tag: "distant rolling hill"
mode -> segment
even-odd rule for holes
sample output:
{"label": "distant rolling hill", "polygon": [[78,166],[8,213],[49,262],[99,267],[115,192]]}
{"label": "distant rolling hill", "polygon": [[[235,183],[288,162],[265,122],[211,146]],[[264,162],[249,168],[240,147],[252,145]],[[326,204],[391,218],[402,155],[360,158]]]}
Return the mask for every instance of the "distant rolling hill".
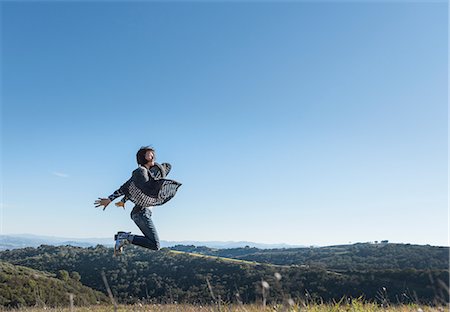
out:
{"label": "distant rolling hill", "polygon": [[[108,247],[113,246],[114,242],[112,236],[109,238],[68,238],[58,237],[27,234],[16,234],[12,235],[0,235],[0,250],[12,249],[30,247],[37,247],[44,244],[45,245],[61,246],[68,245],[79,247],[89,247],[99,245],[103,245]],[[303,247],[298,245],[278,244],[266,244],[243,241],[235,242],[230,241],[226,242],[214,241],[205,242],[197,241],[163,241],[160,242],[162,247],[169,247],[182,244],[183,245],[206,246],[212,248],[237,248],[246,246],[259,248],[263,249],[268,248],[288,248]]]}
{"label": "distant rolling hill", "polygon": [[231,258],[248,261],[254,261],[260,263],[268,263],[278,265],[304,265],[316,267],[320,267],[339,272],[339,271],[403,269],[416,269],[420,270],[449,269],[449,247],[424,245],[401,244],[379,243],[381,244],[365,243],[357,243],[350,245],[342,245],[322,247],[269,249],[261,249],[249,247],[244,248],[218,249],[206,247],[190,246],[181,245],[170,247],[170,249],[175,250],[212,256]]}
{"label": "distant rolling hill", "polygon": [[37,247],[41,245],[52,245],[56,246],[65,245],[70,245],[80,247],[87,247],[94,246],[98,244],[108,246],[108,245],[112,246],[113,244],[112,239],[104,239],[94,238],[82,239],[66,238],[47,236],[43,236],[28,234],[18,234],[16,235],[0,235],[0,250],[13,249],[29,247]]}

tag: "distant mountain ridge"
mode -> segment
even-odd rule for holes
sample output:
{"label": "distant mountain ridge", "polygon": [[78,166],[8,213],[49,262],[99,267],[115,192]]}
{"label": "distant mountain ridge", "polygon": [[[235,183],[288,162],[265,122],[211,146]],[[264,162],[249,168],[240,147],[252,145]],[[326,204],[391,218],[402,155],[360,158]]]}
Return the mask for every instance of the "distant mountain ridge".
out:
{"label": "distant mountain ridge", "polygon": [[[99,245],[103,245],[107,247],[113,246],[113,238],[68,238],[28,234],[12,234],[10,235],[0,235],[0,250],[14,249],[30,247],[37,247],[41,245],[45,245],[62,246],[69,245],[77,247],[89,247]],[[261,249],[284,248],[295,248],[306,247],[301,245],[277,244],[269,244],[241,241],[237,242],[231,241],[224,242],[220,241],[208,241],[204,242],[200,241],[163,241],[161,243],[161,247],[172,247],[178,245],[182,245],[205,246],[211,248],[227,249],[230,248],[238,248],[247,246]]]}

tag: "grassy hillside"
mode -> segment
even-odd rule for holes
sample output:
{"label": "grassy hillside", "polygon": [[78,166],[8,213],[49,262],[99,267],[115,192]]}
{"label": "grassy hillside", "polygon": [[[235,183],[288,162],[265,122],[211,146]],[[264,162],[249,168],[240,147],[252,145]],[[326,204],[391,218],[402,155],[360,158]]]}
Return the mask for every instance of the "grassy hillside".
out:
{"label": "grassy hillside", "polygon": [[107,302],[107,297],[102,293],[82,285],[79,279],[79,275],[75,273],[70,274],[66,271],[59,271],[58,274],[53,274],[42,272],[25,267],[3,262],[0,262],[0,305],[8,307],[35,306],[61,306],[68,305],[69,301],[69,293],[74,294],[74,303],[78,305],[89,305]]}
{"label": "grassy hillside", "polygon": [[116,258],[112,257],[112,249],[101,246],[92,248],[42,246],[38,248],[27,248],[0,252],[0,259],[16,264],[56,273],[60,270],[75,271],[81,274],[81,283],[101,291],[105,290],[100,272],[105,271],[115,297],[122,303],[135,303],[139,302],[156,303],[181,303],[210,304],[213,296],[225,302],[234,302],[251,303],[260,301],[264,297],[268,303],[276,303],[289,298],[311,302],[329,302],[338,301],[345,297],[357,298],[362,297],[370,301],[398,303],[440,303],[448,301],[448,270],[433,269],[429,270],[406,269],[400,270],[376,270],[337,272],[324,268],[265,264],[210,256],[195,255],[167,250],[163,250],[156,252],[128,245],[124,255]]}

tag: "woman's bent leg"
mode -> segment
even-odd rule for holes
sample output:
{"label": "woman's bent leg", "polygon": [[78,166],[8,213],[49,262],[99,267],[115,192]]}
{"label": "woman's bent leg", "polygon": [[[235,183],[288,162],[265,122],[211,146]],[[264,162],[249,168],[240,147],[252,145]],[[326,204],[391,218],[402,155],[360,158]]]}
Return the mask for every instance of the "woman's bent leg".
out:
{"label": "woman's bent leg", "polygon": [[154,250],[159,250],[160,248],[159,238],[155,227],[151,219],[152,214],[150,209],[146,208],[140,209],[133,209],[132,214],[131,212],[131,217],[136,224],[145,236],[134,235],[134,236],[131,242],[132,244],[140,246]]}

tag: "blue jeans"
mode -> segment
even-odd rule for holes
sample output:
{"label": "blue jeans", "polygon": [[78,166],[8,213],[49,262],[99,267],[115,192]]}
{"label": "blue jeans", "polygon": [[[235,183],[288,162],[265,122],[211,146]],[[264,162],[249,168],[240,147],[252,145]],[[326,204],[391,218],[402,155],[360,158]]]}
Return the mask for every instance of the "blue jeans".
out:
{"label": "blue jeans", "polygon": [[160,250],[160,245],[159,238],[155,227],[151,219],[152,211],[148,208],[143,208],[135,205],[131,213],[131,217],[141,231],[145,236],[135,235],[131,243],[136,245],[154,250]]}

